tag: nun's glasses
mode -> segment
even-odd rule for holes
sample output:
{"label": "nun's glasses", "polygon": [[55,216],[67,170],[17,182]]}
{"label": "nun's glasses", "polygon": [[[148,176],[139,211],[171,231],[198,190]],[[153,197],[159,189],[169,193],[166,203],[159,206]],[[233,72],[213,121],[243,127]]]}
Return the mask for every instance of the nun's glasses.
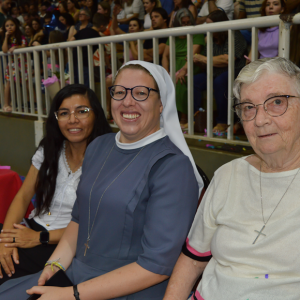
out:
{"label": "nun's glasses", "polygon": [[266,99],[263,104],[260,104],[256,105],[250,102],[245,102],[236,104],[232,107],[242,121],[250,121],[254,119],[256,117],[258,109],[258,106],[263,106],[264,109],[266,113],[273,117],[277,117],[282,115],[287,111],[288,105],[288,99],[291,98],[298,98],[297,96],[285,95],[278,95],[280,96],[276,96]]}
{"label": "nun's glasses", "polygon": [[144,86],[136,86],[132,88],[127,88],[123,86],[119,85],[115,85],[108,88],[110,92],[111,97],[115,100],[120,101],[124,99],[127,95],[127,91],[130,90],[131,92],[132,97],[137,101],[145,101],[149,96],[151,91],[155,91],[155,92],[159,93],[159,91],[155,89]]}

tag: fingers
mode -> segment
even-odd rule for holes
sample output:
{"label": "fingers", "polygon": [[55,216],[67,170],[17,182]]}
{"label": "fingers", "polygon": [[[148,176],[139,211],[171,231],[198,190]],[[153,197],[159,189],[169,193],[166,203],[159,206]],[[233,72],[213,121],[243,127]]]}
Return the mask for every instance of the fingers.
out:
{"label": "fingers", "polygon": [[26,227],[20,224],[13,224],[14,228],[20,229],[24,230],[22,229],[26,229]]}
{"label": "fingers", "polygon": [[5,259],[2,259],[1,262],[2,267],[7,275],[10,277],[11,277],[13,273],[14,274],[15,271],[11,257],[9,256],[10,257],[5,257]]}
{"label": "fingers", "polygon": [[33,294],[42,294],[43,290],[43,288],[38,286],[33,286],[35,287],[30,288],[32,289],[26,290],[26,293],[30,295]]}
{"label": "fingers", "polygon": [[13,251],[13,259],[16,264],[19,264],[19,259],[18,248],[14,248]]}

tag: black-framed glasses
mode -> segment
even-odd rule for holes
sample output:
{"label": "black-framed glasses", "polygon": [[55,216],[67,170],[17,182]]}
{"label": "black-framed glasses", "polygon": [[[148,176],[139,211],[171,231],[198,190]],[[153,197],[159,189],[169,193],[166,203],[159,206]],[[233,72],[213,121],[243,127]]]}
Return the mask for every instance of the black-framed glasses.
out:
{"label": "black-framed glasses", "polygon": [[69,120],[70,116],[74,113],[75,118],[80,119],[84,119],[89,117],[90,113],[91,110],[92,112],[92,108],[84,107],[78,107],[73,111],[71,112],[67,109],[61,109],[55,112],[54,111],[55,116],[58,121],[65,121]]}
{"label": "black-framed glasses", "polygon": [[119,85],[115,85],[110,87],[109,88],[110,94],[113,99],[119,101],[124,100],[127,95],[127,91],[130,90],[131,92],[132,97],[137,101],[145,101],[149,96],[151,91],[153,91],[159,93],[159,91],[155,89],[144,86],[136,86],[132,88],[127,88],[123,86]]}
{"label": "black-framed glasses", "polygon": [[250,121],[254,119],[256,117],[258,109],[259,106],[263,106],[264,109],[266,113],[273,117],[278,117],[282,115],[287,111],[288,105],[288,99],[291,98],[300,98],[296,96],[286,95],[277,95],[279,96],[274,96],[267,99],[262,104],[258,104],[256,105],[250,102],[246,102],[240,103],[233,105],[234,110],[242,121]]}

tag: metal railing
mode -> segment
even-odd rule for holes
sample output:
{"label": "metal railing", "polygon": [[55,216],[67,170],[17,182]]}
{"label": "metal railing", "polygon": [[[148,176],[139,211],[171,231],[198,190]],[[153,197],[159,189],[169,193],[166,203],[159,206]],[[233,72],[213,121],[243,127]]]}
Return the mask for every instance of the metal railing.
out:
{"label": "metal railing", "polygon": [[[188,131],[185,137],[224,143],[231,143],[243,145],[250,145],[247,141],[235,140],[233,134],[233,121],[234,113],[231,108],[233,104],[233,97],[232,90],[234,79],[234,31],[252,28],[252,60],[257,59],[257,40],[258,28],[276,26],[280,27],[279,46],[279,56],[289,58],[290,28],[291,24],[300,24],[300,13],[287,22],[282,21],[279,15],[206,24],[194,26],[157,30],[82,40],[24,48],[15,50],[13,54],[6,54],[0,51],[0,99],[2,109],[4,104],[4,86],[6,81],[3,77],[8,64],[9,74],[12,74],[12,56],[14,61],[16,78],[15,83],[10,85],[11,103],[14,114],[36,117],[35,126],[36,146],[43,135],[43,122],[49,113],[50,103],[50,98],[46,89],[44,100],[42,96],[41,85],[40,54],[41,56],[44,79],[48,78],[47,61],[46,51],[50,51],[51,68],[55,71],[55,50],[58,50],[60,76],[61,80],[61,87],[65,87],[64,72],[64,51],[67,51],[67,57],[69,65],[70,83],[74,83],[73,48],[77,47],[79,82],[84,83],[83,69],[82,46],[87,46],[88,51],[89,81],[90,88],[95,90],[93,58],[93,45],[98,45],[100,57],[100,66],[98,67],[100,76],[100,96],[102,107],[106,111],[105,51],[105,44],[109,44],[111,48],[111,59],[112,75],[116,75],[117,67],[117,60],[116,43],[123,43],[124,49],[124,62],[129,61],[129,41],[138,40],[138,59],[143,61],[143,39],[153,39],[153,62],[159,64],[158,39],[164,37],[169,37],[170,53],[170,74],[174,84],[176,70],[175,37],[187,35],[187,56],[188,74],[187,78],[188,96]],[[212,36],[214,32],[223,32],[228,31],[229,58],[228,65],[228,124],[232,126],[228,128],[227,138],[214,137],[212,132],[213,124],[213,66],[212,53],[213,41]],[[194,133],[194,125],[193,64],[193,34],[206,34],[207,40],[207,135],[199,135]],[[27,74],[28,78],[27,83],[23,80]],[[17,63],[19,58],[20,65]]]}

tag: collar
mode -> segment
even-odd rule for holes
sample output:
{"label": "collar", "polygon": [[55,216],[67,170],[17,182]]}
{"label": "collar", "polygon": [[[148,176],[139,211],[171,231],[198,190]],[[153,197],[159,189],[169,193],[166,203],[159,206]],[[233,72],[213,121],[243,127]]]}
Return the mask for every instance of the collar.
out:
{"label": "collar", "polygon": [[120,140],[120,131],[116,134],[115,139],[117,147],[118,147],[125,150],[137,149],[145,146],[149,144],[166,136],[166,134],[163,128],[161,128],[161,129],[150,135],[136,142],[132,143],[121,143]]}

